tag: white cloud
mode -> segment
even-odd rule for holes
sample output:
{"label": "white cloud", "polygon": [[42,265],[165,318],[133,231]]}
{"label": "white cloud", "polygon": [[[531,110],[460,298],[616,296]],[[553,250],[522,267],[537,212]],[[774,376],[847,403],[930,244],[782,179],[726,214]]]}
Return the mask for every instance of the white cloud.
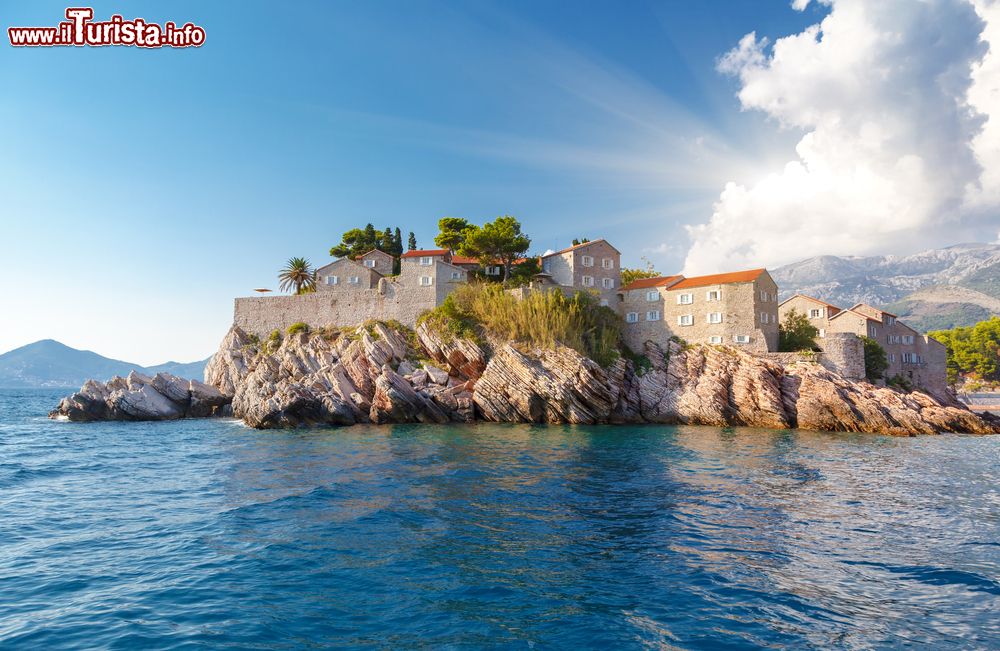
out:
{"label": "white cloud", "polygon": [[[1000,199],[1000,60],[990,55],[980,36],[1000,44],[1000,18],[996,4],[974,6],[967,0],[879,0],[831,0],[831,11],[820,24],[776,41],[772,47],[751,32],[718,62],[720,71],[738,77],[741,108],[765,112],[780,128],[803,130],[794,158],[778,169],[764,170],[760,178],[727,182],[708,222],[688,228],[692,241],[684,270],[686,274],[749,266],[781,264],[813,255],[881,253],[927,245],[942,245],[941,233],[956,236],[992,222],[991,233],[997,225],[996,217],[984,216]],[[808,2],[795,2],[795,9],[804,9]]]}

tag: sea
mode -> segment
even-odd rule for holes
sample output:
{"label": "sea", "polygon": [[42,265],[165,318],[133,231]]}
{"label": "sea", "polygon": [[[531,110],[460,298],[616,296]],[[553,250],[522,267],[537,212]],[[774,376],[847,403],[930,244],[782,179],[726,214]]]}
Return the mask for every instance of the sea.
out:
{"label": "sea", "polygon": [[640,426],[407,425],[256,432],[233,420],[79,424],[46,419],[64,390],[0,390],[0,649],[995,649],[1000,648],[1000,437],[942,436],[899,438],[854,434],[733,428]]}

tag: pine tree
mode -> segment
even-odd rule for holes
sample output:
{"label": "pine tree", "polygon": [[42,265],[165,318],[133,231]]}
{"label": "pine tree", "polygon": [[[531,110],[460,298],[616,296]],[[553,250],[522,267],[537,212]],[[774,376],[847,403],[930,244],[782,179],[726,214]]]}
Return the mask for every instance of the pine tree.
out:
{"label": "pine tree", "polygon": [[412,251],[417,249],[417,241],[414,233],[411,231],[408,238],[408,250]]}

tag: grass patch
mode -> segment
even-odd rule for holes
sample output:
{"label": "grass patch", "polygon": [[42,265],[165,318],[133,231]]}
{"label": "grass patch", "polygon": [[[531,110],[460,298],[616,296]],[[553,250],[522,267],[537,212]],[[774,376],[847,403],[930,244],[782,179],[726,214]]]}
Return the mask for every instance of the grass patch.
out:
{"label": "grass patch", "polygon": [[610,365],[620,356],[621,322],[619,316],[610,308],[600,306],[596,297],[580,291],[568,298],[559,291],[533,292],[522,300],[515,299],[496,283],[472,283],[459,287],[438,307],[421,316],[420,323],[427,323],[437,331],[457,336],[476,338],[481,333],[487,333],[500,339],[542,348],[553,348],[558,343],[574,349],[604,366]]}

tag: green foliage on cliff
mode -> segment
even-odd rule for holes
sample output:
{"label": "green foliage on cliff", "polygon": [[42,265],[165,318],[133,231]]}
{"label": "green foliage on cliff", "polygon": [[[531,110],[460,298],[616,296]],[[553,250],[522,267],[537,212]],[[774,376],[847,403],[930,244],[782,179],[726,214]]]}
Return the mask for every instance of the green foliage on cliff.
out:
{"label": "green foliage on cliff", "polygon": [[440,332],[446,332],[456,336],[473,337],[480,332],[507,341],[523,343],[543,348],[552,348],[558,343],[574,349],[603,365],[611,364],[620,356],[619,347],[621,335],[620,318],[612,309],[600,306],[597,298],[581,291],[569,298],[557,291],[531,293],[524,300],[518,300],[496,284],[472,283],[458,288],[437,308],[422,315],[421,322],[426,322]]}
{"label": "green foliage on cliff", "polygon": [[815,340],[820,331],[811,323],[806,315],[793,309],[788,312],[785,318],[779,325],[779,352],[795,352],[805,350],[810,350],[816,346]]}
{"label": "green foliage on cliff", "polygon": [[301,322],[296,322],[289,326],[286,331],[288,335],[293,335],[299,333],[307,333],[311,330],[307,323]]}
{"label": "green foliage on cliff", "polygon": [[946,346],[947,358],[948,380],[953,383],[961,376],[967,376],[979,380],[993,381],[1000,380],[1000,317],[995,316],[970,327],[959,327],[949,330],[931,331],[929,335]]}
{"label": "green foliage on cliff", "polygon": [[882,346],[875,340],[865,336],[860,336],[863,344],[866,378],[871,382],[881,379],[889,365],[886,352]]}

